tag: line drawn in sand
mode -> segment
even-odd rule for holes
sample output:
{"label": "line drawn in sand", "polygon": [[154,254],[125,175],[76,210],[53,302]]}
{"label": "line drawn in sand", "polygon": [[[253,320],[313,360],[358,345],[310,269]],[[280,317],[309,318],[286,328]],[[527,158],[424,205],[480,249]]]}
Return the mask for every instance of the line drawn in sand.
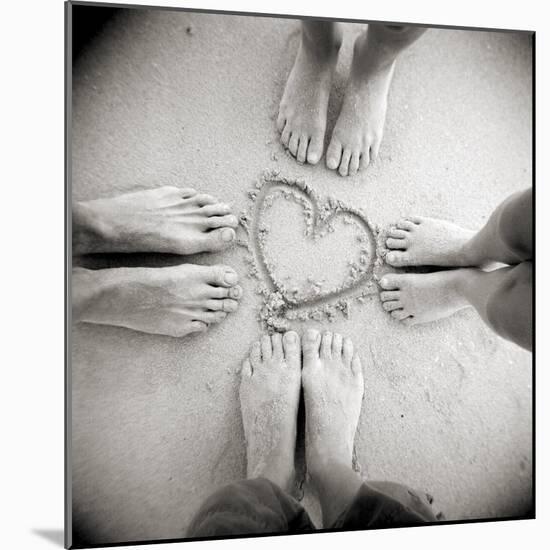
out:
{"label": "line drawn in sand", "polygon": [[[259,314],[259,320],[268,332],[282,332],[289,329],[290,321],[324,320],[332,321],[339,316],[350,317],[352,302],[364,303],[366,299],[376,293],[385,250],[383,246],[379,228],[371,224],[363,210],[351,207],[332,197],[321,197],[302,179],[292,179],[281,176],[278,171],[265,171],[253,189],[248,191],[250,203],[240,216],[240,224],[246,235],[246,239],[240,239],[236,242],[247,250],[246,260],[249,276],[257,280],[256,291],[264,298]],[[355,253],[355,259],[348,260],[342,280],[327,287],[324,280],[309,275],[306,280],[298,281],[289,274],[281,278],[269,239],[274,230],[273,223],[266,223],[271,208],[278,200],[286,200],[301,206],[304,223],[303,238],[313,243],[322,243],[327,236],[336,233],[336,224],[340,222],[353,228],[356,234],[350,253]],[[321,258],[325,268],[333,269],[334,263],[331,257]]]}

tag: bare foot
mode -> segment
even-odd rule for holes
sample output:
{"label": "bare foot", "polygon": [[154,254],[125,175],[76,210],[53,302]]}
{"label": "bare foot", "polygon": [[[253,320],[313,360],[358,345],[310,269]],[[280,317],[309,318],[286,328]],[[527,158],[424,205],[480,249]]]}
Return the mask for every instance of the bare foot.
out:
{"label": "bare foot", "polygon": [[294,476],[294,457],[296,440],[297,416],[301,384],[301,353],[299,336],[291,330],[283,335],[276,333],[271,336],[265,335],[253,345],[249,357],[243,362],[240,392],[240,399],[244,431],[247,444],[247,478],[265,477],[283,489],[290,489]]}
{"label": "bare foot", "polygon": [[407,325],[412,325],[429,322],[450,316],[456,312],[470,305],[463,292],[464,277],[466,273],[475,270],[461,269],[422,274],[388,274],[383,277],[380,282],[382,289],[380,296],[384,310],[388,311],[393,318]]}
{"label": "bare foot", "polygon": [[327,152],[326,159],[327,167],[332,170],[338,169],[339,174],[343,176],[354,175],[361,169],[366,168],[378,155],[383,133],[387,107],[387,98],[394,71],[395,61],[380,65],[376,63],[370,63],[368,56],[357,54],[364,49],[365,34],[357,38],[354,48],[354,57],[346,90],[340,114],[336,123]]}
{"label": "bare foot", "polygon": [[325,472],[328,464],[336,464],[351,469],[354,440],[360,413],[364,388],[364,383],[360,359],[354,352],[352,340],[326,331],[322,336],[317,330],[309,329],[303,337],[303,362],[302,381],[306,411],[306,457],[308,470],[315,482],[315,475]]}
{"label": "bare foot", "polygon": [[387,248],[392,250],[386,257],[386,262],[394,267],[413,266],[445,266],[458,267],[474,265],[467,255],[467,244],[477,232],[468,230],[447,221],[418,216],[407,218],[400,221],[388,231]]}
{"label": "bare foot", "polygon": [[282,143],[300,163],[316,164],[322,156],[326,126],[327,110],[333,71],[337,60],[337,49],[318,47],[302,38],[294,65],[288,78],[280,105],[277,126],[281,136]]}
{"label": "bare foot", "polygon": [[124,327],[143,332],[179,337],[195,332],[205,332],[209,325],[224,320],[227,314],[236,310],[243,290],[237,285],[238,277],[234,270],[226,266],[205,266],[185,264],[179,266],[159,268],[120,268],[96,270],[75,269],[73,273],[73,319],[77,321]]}
{"label": "bare foot", "polygon": [[111,252],[154,252],[184,254],[217,251],[227,247],[236,238],[234,229],[238,223],[236,216],[232,215],[227,204],[220,203],[212,196],[198,193],[194,190],[167,186],[148,190],[125,194],[116,197],[77,203],[73,206],[74,245],[76,253]]}

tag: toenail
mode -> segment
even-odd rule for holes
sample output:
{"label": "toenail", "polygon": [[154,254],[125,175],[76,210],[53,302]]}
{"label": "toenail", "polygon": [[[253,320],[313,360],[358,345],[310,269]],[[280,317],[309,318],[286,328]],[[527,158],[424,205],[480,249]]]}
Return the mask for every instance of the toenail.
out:
{"label": "toenail", "polygon": [[391,262],[395,261],[395,255],[393,253],[389,253],[391,254],[388,254],[388,260]]}
{"label": "toenail", "polygon": [[225,274],[224,279],[225,283],[232,285],[236,284],[238,280],[238,278],[237,274],[231,271],[227,271]]}
{"label": "toenail", "polygon": [[241,288],[237,286],[237,287],[232,288],[230,291],[230,296],[233,298],[239,298],[241,294]]}
{"label": "toenail", "polygon": [[223,241],[225,242],[229,242],[233,240],[234,236],[234,232],[230,229],[226,229],[222,231],[221,236]]}
{"label": "toenail", "polygon": [[295,343],[296,341],[296,336],[294,333],[290,332],[288,334],[287,332],[286,339],[287,339],[289,343]]}

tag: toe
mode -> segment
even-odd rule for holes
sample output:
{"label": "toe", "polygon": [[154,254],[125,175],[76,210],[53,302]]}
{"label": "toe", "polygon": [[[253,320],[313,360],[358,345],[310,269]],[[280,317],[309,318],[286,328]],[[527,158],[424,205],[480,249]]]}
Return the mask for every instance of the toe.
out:
{"label": "toe", "polygon": [[226,215],[224,216],[211,216],[206,218],[206,223],[207,227],[214,228],[226,227],[230,227],[234,228],[237,227],[238,223],[237,217],[234,215]]}
{"label": "toe", "polygon": [[303,164],[306,160],[307,152],[309,141],[309,137],[304,135],[302,135],[301,139],[300,137],[297,153],[297,161]]}
{"label": "toe", "polygon": [[204,332],[208,329],[208,325],[206,323],[199,321],[192,321],[190,324],[190,333],[200,332]]}
{"label": "toe", "polygon": [[205,322],[203,323],[211,324],[218,323],[222,321],[227,317],[227,313],[223,311],[202,311],[194,314],[198,320]]}
{"label": "toe", "polygon": [[415,224],[411,221],[403,219],[398,222],[397,221],[396,227],[399,229],[406,231],[410,231],[414,229],[416,224]]}
{"label": "toe", "polygon": [[319,358],[319,347],[321,338],[320,334],[317,330],[313,329],[308,329],[305,334],[303,338],[303,353],[305,359],[310,359]]}
{"label": "toe", "polygon": [[223,306],[222,307],[222,311],[229,313],[235,312],[238,308],[238,302],[235,300],[230,299],[226,299],[222,301]]}
{"label": "toe", "polygon": [[342,353],[342,348],[343,340],[342,335],[338,333],[334,333],[332,341],[332,356],[335,357],[340,357]]}
{"label": "toe", "polygon": [[383,276],[383,277],[380,281],[380,285],[383,289],[388,290],[399,290],[400,286],[399,280],[399,276],[391,274],[388,274]]}
{"label": "toe", "polygon": [[360,170],[365,170],[368,166],[370,163],[370,156],[368,150],[364,152],[362,152],[360,159],[360,167],[359,165]]}
{"label": "toe", "polygon": [[381,292],[380,293],[380,297],[382,301],[386,301],[395,300],[399,299],[400,295],[400,291],[383,291]]}
{"label": "toe", "polygon": [[245,359],[242,365],[241,372],[241,376],[246,377],[248,377],[252,375],[252,367],[251,363],[249,359]]}
{"label": "toe", "polygon": [[283,343],[284,353],[285,358],[289,361],[298,361],[300,354],[300,341],[299,337],[297,333],[293,331],[289,331],[284,334],[282,339]]}
{"label": "toe", "polygon": [[225,203],[215,203],[217,204],[206,205],[201,208],[200,213],[206,217],[213,216],[221,216],[229,214],[232,211],[229,205]]}
{"label": "toe", "polygon": [[349,167],[349,175],[352,176],[356,175],[359,169],[360,159],[360,153],[357,151],[352,153],[350,160]]}
{"label": "toe", "polygon": [[192,197],[193,202],[200,206],[215,204],[218,202],[213,196],[206,194],[197,194]]}
{"label": "toe", "polygon": [[183,189],[178,189],[178,194],[182,199],[186,199],[191,197],[195,195],[197,192],[195,189],[191,188],[181,188]]}
{"label": "toe", "polygon": [[223,311],[229,313],[236,311],[238,308],[238,301],[231,299],[219,299],[217,300],[208,300],[206,304],[206,309],[213,311]]}
{"label": "toe", "polygon": [[407,326],[412,326],[416,324],[416,320],[415,320],[414,316],[409,316],[401,320],[401,323]]}
{"label": "toe", "polygon": [[388,236],[397,239],[404,239],[408,237],[408,232],[404,230],[391,227],[388,231]]}
{"label": "toe", "polygon": [[406,252],[392,252],[386,255],[386,262],[390,265],[396,267],[400,267],[410,265],[409,254]]}
{"label": "toe", "polygon": [[330,143],[327,151],[326,160],[326,164],[328,169],[335,170],[340,165],[340,161],[342,154],[342,147],[339,141],[333,138]]}
{"label": "toe", "polygon": [[342,155],[339,168],[339,174],[344,177],[348,175],[349,171],[349,164],[351,156],[351,152],[349,149],[345,149]]}
{"label": "toe", "polygon": [[406,248],[407,244],[406,240],[405,239],[397,238],[388,238],[386,241],[386,247],[390,249],[402,249]]}
{"label": "toe", "polygon": [[390,312],[395,310],[402,309],[403,307],[402,303],[400,301],[396,300],[391,300],[393,301],[387,301],[382,304],[383,309]]}
{"label": "toe", "polygon": [[295,157],[296,157],[297,153],[299,138],[295,133],[293,133],[290,138],[289,144],[288,147],[291,154]]}
{"label": "toe", "polygon": [[208,282],[212,285],[216,286],[220,286],[231,287],[237,284],[238,280],[238,276],[236,272],[229,267],[225,266],[213,266],[208,269]]}
{"label": "toe", "polygon": [[399,320],[403,320],[408,317],[409,317],[409,313],[404,311],[403,309],[399,309],[392,311],[390,314],[394,319]]}
{"label": "toe", "polygon": [[263,335],[261,339],[261,349],[262,357],[263,361],[271,359],[272,355],[272,345],[270,336],[266,335]]}
{"label": "toe", "polygon": [[249,358],[253,367],[256,368],[258,367],[261,361],[261,347],[260,342],[255,342],[252,346]]}
{"label": "toe", "polygon": [[284,355],[283,353],[282,338],[280,333],[277,332],[271,335],[271,345],[273,357],[277,359],[282,359]]}
{"label": "toe", "polygon": [[328,359],[332,357],[332,337],[333,337],[332,333],[327,331],[323,333],[321,343],[321,357]]}
{"label": "toe", "polygon": [[239,300],[242,296],[243,292],[242,288],[238,285],[235,286],[229,289],[228,294],[232,299]]}
{"label": "toe", "polygon": [[284,129],[286,122],[286,118],[282,110],[280,110],[278,115],[277,122],[277,129],[280,133]]}
{"label": "toe", "polygon": [[375,161],[378,157],[380,148],[380,144],[381,142],[379,139],[375,138],[372,143],[370,149],[370,160],[371,162]]}
{"label": "toe", "polygon": [[286,147],[288,147],[290,136],[290,127],[288,121],[287,121],[283,131],[281,135],[281,140],[282,144]]}
{"label": "toe", "polygon": [[228,288],[217,286],[212,286],[208,285],[206,288],[205,296],[211,299],[216,299],[231,298],[235,300],[239,300],[242,296],[243,292],[242,288],[238,285]]}
{"label": "toe", "polygon": [[314,135],[311,139],[307,151],[307,163],[314,165],[318,163],[320,159],[322,154],[323,140],[321,136]]}
{"label": "toe", "polygon": [[343,341],[342,356],[347,365],[351,363],[354,353],[354,348],[352,340],[350,338],[346,337]]}

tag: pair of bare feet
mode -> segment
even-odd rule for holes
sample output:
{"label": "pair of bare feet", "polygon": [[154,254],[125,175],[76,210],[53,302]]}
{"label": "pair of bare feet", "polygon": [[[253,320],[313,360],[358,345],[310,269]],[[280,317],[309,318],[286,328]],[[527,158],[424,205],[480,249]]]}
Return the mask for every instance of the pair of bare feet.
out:
{"label": "pair of bare feet", "polygon": [[488,260],[476,251],[475,240],[477,233],[443,220],[417,216],[412,216],[401,220],[388,230],[386,262],[393,267],[434,266],[461,268],[422,274],[387,274],[379,281],[382,288],[380,295],[383,307],[392,317],[406,325],[411,325],[429,322],[452,315],[459,310],[472,305],[469,299],[468,286],[478,270],[466,269],[471,266],[480,266]]}
{"label": "pair of bare feet", "polygon": [[303,387],[306,413],[306,457],[308,473],[320,496],[325,524],[330,524],[341,511],[341,502],[345,494],[338,483],[337,497],[325,498],[329,482],[340,470],[350,486],[352,496],[361,483],[359,475],[352,470],[353,445],[361,408],[364,389],[362,366],[350,339],[328,332],[323,333],[310,329],[301,337],[292,331],[281,334],[265,335],[253,345],[249,356],[243,363],[241,376],[240,399],[247,450],[247,478],[265,477],[288,492],[295,480],[294,460],[300,391]]}
{"label": "pair of bare feet", "polygon": [[[237,309],[242,290],[238,284],[238,275],[232,268],[224,265],[209,266],[183,264],[178,266],[158,268],[121,268],[94,270],[78,268],[73,271],[73,317],[75,321],[121,326],[144,332],[180,337],[195,332],[205,332],[210,324],[219,322]],[[116,197],[75,203],[73,207],[73,250],[75,254],[102,253],[167,253],[183,255],[220,251],[232,245],[238,220],[230,211],[230,206],[220,202],[210,195],[201,194],[192,189],[182,189],[175,187],[161,187],[154,189],[125,194]]]}
{"label": "pair of bare feet", "polygon": [[[352,64],[342,106],[326,153],[326,166],[343,176],[354,175],[375,160],[379,152],[386,116],[388,94],[398,54],[421,35],[423,29],[373,25],[356,39]],[[302,22],[301,41],[294,65],[288,78],[280,105],[277,123],[282,143],[300,163],[317,164],[323,153],[329,96],[342,38],[341,26],[333,22]]]}

